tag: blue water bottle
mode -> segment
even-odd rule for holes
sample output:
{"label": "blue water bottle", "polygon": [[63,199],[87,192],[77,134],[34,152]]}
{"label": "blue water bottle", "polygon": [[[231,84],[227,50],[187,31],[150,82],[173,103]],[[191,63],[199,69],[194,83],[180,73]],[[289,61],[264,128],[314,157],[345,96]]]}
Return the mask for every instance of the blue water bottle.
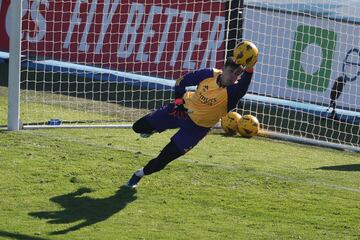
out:
{"label": "blue water bottle", "polygon": [[48,125],[60,125],[61,124],[61,120],[59,119],[51,119],[48,121]]}

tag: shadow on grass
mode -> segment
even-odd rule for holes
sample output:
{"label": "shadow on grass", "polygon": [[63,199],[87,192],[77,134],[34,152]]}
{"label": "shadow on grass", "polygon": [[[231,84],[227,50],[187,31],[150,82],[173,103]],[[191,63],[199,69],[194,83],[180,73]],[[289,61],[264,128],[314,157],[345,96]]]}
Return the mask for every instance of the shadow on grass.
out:
{"label": "shadow on grass", "polygon": [[49,200],[60,205],[65,209],[57,211],[46,211],[29,213],[29,215],[35,217],[43,219],[49,219],[47,223],[56,224],[65,224],[83,220],[80,223],[64,230],[51,232],[50,235],[65,234],[72,231],[78,230],[82,228],[105,220],[125,208],[127,204],[135,200],[138,197],[134,196],[136,190],[123,186],[113,195],[106,198],[96,199],[86,196],[81,196],[82,194],[92,192],[92,190],[88,188],[81,188],[74,192],[67,194],[54,197]]}
{"label": "shadow on grass", "polygon": [[360,164],[352,164],[348,165],[343,165],[329,166],[325,166],[317,168],[319,170],[328,170],[345,171],[360,171]]}
{"label": "shadow on grass", "polygon": [[35,237],[27,235],[16,233],[14,233],[3,231],[0,230],[0,237],[3,237],[11,239],[24,240],[47,240],[47,239],[39,237]]}
{"label": "shadow on grass", "polygon": [[216,135],[220,137],[227,138],[233,138],[248,139],[255,138],[258,136],[250,137],[245,137],[241,135],[238,133],[227,133],[214,131],[213,130],[212,135]]}

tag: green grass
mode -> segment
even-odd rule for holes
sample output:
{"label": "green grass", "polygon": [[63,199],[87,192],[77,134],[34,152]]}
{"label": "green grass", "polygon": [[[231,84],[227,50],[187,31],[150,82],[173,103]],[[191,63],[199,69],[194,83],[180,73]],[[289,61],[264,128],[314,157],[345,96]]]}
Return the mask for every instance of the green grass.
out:
{"label": "green grass", "polygon": [[[360,239],[360,154],[345,152],[260,138],[247,139],[239,137],[228,137],[215,133],[209,135],[195,148],[160,172],[144,178],[136,191],[121,187],[136,170],[158,154],[168,142],[174,131],[157,134],[148,139],[141,139],[129,129],[44,129],[13,132],[0,131],[0,239],[110,239],[279,239]],[[0,124],[6,124],[6,94],[4,88],[0,88]],[[60,110],[70,117],[79,115],[77,109],[54,106],[55,112]],[[29,119],[41,120],[44,116],[28,110]],[[81,119],[92,119],[97,113],[88,114],[82,112]],[[44,104],[41,108],[46,109],[52,106]],[[38,105],[31,105],[31,110]]]}
{"label": "green grass", "polygon": [[258,138],[248,139],[211,134],[192,151],[169,165],[165,170],[143,179],[137,191],[132,191],[121,187],[131,174],[159,152],[174,132],[170,131],[162,134],[157,134],[148,139],[140,139],[131,130],[111,129],[50,129],[44,130],[9,132],[0,132],[0,220],[0,238],[33,239],[360,239],[360,233],[360,167],[358,154],[306,146]]}
{"label": "green grass", "polygon": [[[106,122],[128,122],[138,118],[148,112],[148,110],[144,110],[134,109],[117,104],[85,99],[79,97],[67,96],[59,94],[52,94],[48,92],[39,92],[28,90],[21,90],[20,111],[20,118],[24,125],[31,125],[39,123],[44,123],[53,118],[59,118],[63,121],[74,122],[78,121],[81,122],[93,121]],[[0,125],[7,125],[7,111],[8,107],[7,88],[3,87],[0,87]]]}

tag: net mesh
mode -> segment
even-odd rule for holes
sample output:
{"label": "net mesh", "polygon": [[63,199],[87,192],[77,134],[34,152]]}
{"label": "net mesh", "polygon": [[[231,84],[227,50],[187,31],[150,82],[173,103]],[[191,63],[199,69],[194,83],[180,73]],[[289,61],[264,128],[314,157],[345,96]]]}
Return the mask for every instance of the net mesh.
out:
{"label": "net mesh", "polygon": [[253,114],[259,119],[263,130],[323,141],[353,146],[359,148],[360,100],[359,96],[360,54],[359,48],[360,36],[359,4],[351,0],[338,2],[317,0],[307,1],[237,1],[141,0],[132,1],[110,0],[87,0],[41,1],[29,0],[23,2],[21,120],[26,124],[49,124],[49,119],[60,119],[63,124],[104,124],[132,122],[150,111],[171,101],[175,80],[190,71],[200,68],[221,68],[225,58],[229,55],[237,42],[243,39],[250,40],[256,44],[260,53],[253,80],[248,93],[241,101],[236,111],[242,114]]}

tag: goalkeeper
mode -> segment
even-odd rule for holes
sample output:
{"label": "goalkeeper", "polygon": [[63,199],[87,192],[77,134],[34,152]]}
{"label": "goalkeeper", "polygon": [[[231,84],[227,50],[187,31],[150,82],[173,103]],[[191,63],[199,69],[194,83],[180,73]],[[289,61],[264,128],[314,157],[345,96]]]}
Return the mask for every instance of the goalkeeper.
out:
{"label": "goalkeeper", "polygon": [[[149,161],[145,166],[134,173],[127,184],[128,187],[135,188],[142,177],[152,174],[161,170],[172,161],[178,158],[194,147],[199,141],[205,137],[210,130],[219,120],[222,117],[235,108],[238,102],[246,93],[250,84],[253,73],[253,68],[257,61],[258,51],[257,47],[250,41],[243,41],[238,44],[233,52],[233,56],[226,59],[223,70],[213,69],[203,69],[192,72],[185,75],[176,81],[175,88],[175,98],[174,102],[164,106],[157,110],[141,118],[133,124],[133,130],[138,133],[143,137],[147,137],[156,132],[160,133],[168,129],[179,129],[160,153],[157,157]],[[196,92],[186,92],[185,86],[197,86]]]}

